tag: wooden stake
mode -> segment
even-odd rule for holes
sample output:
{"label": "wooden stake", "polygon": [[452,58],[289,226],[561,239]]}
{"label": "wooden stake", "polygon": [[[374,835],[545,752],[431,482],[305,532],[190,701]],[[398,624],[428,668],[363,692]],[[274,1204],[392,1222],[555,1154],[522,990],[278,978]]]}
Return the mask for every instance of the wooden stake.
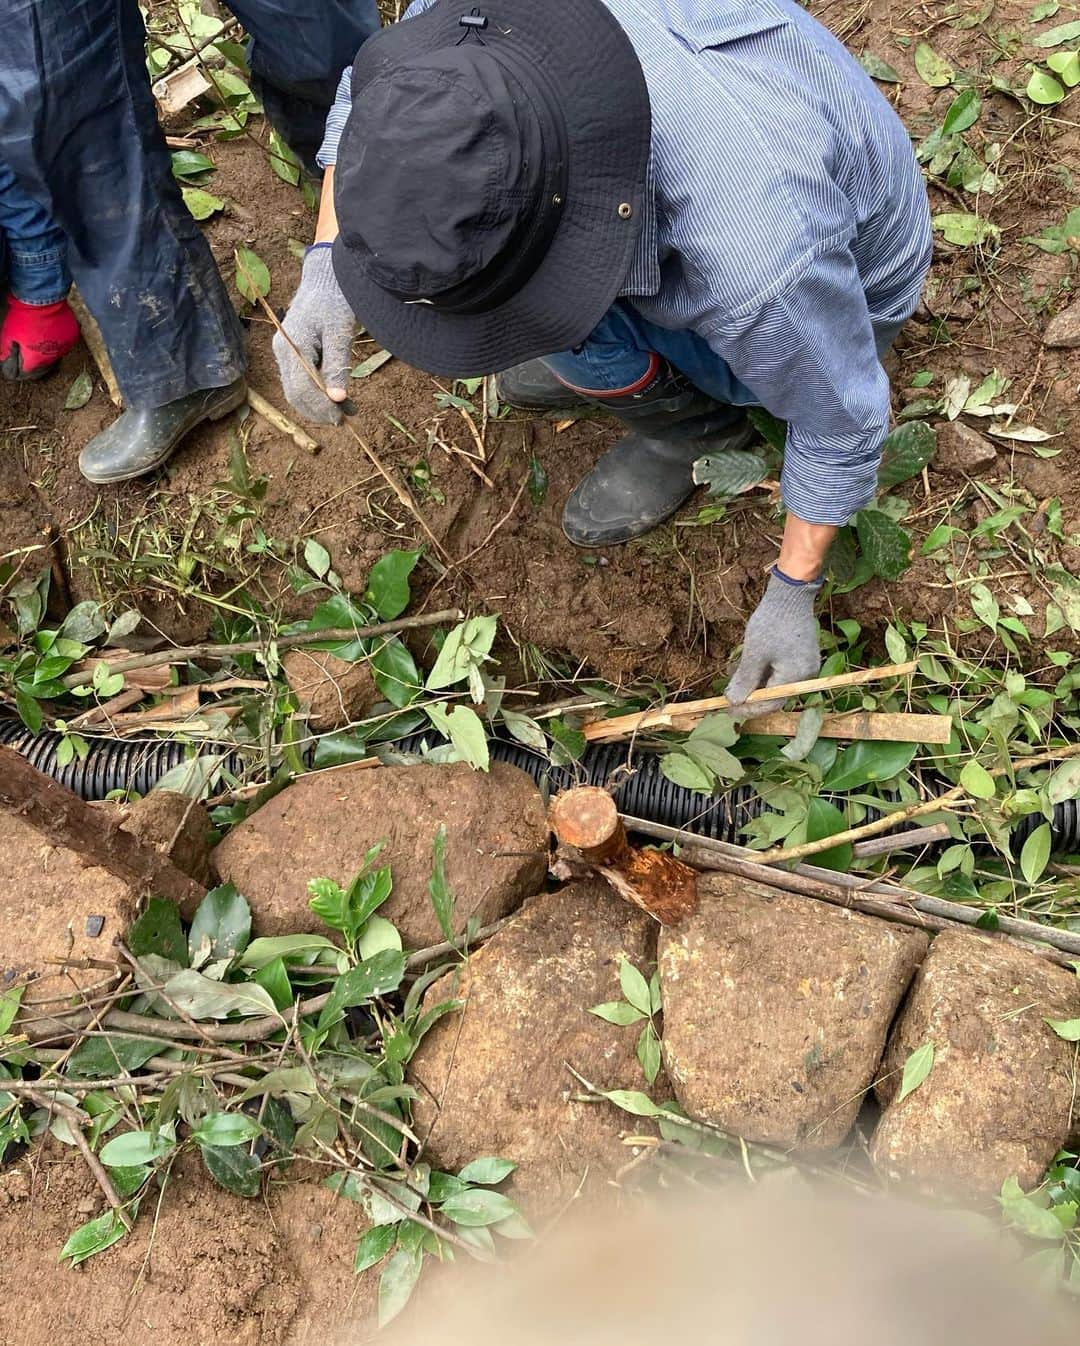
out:
{"label": "wooden stake", "polygon": [[[692,716],[700,718],[711,712],[728,708],[730,704],[725,695],[696,700],[669,703],[656,709],[607,719],[598,719],[587,722],[581,730],[588,741],[613,741],[630,737],[646,729],[675,729],[692,727]],[[770,701],[835,689],[861,685],[890,678],[907,676],[917,670],[917,661],[901,663],[758,689],[748,694],[747,703]],[[757,732],[756,723],[751,716],[745,722],[750,732]]]}
{"label": "wooden stake", "polygon": [[95,319],[90,313],[77,290],[73,288],[68,297],[69,305],[75,313],[81,329],[83,340],[92,357],[105,384],[110,399],[117,408],[122,408],[123,400],[112,368],[107,349]]}
{"label": "wooden stake", "polygon": [[556,797],[549,814],[550,825],[560,843],[606,879],[619,895],[646,912],[663,925],[674,925],[696,910],[698,901],[696,875],[692,868],[667,853],[652,849],[636,849],[630,846],[614,801],[606,791],[598,787],[587,786],[570,789]]}
{"label": "wooden stake", "polygon": [[[820,738],[837,740],[882,741],[943,745],[949,742],[953,728],[951,716],[890,712],[858,711],[825,716],[818,734]],[[743,726],[745,732],[761,735],[778,735],[792,738],[797,735],[802,713],[779,711],[750,719]],[[690,729],[704,717],[700,714],[684,721],[681,715],[673,728]]]}

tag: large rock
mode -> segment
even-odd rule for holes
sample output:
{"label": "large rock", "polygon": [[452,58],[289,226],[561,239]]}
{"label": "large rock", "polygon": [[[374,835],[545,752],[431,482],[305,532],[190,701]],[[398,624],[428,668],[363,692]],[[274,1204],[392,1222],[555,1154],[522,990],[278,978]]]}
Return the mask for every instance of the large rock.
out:
{"label": "large rock", "polygon": [[325,930],[309,907],[308,880],[325,875],[346,885],[362,867],[368,849],[382,841],[381,862],[392,866],[393,894],[380,912],[395,923],[409,947],[426,947],[443,939],[429,896],[433,840],[441,823],[446,829],[446,875],[456,898],[456,922],[459,929],[475,914],[483,925],[508,914],[543,884],[547,860],[547,830],[543,801],[537,788],[523,771],[495,762],[487,774],[463,764],[345,769],[307,774],[269,801],[232,831],[214,851],[214,864],[222,880],[232,882],[251,901],[255,933],[265,935]]}
{"label": "large rock", "polygon": [[[915,1180],[927,1188],[997,1194],[1003,1181],[1014,1174],[1025,1188],[1036,1184],[1075,1123],[1076,1047],[1058,1037],[1043,1018],[1080,1018],[1080,988],[1074,975],[1015,945],[965,932],[946,931],[936,937],[890,1040],[877,1092],[887,1106],[873,1140],[872,1157],[879,1170],[891,1178]],[[913,1052],[929,1042],[934,1044],[933,1066],[925,1080],[902,1101],[897,1101],[904,1064]]]}
{"label": "large rock", "polygon": [[1054,316],[1047,325],[1043,338],[1045,346],[1060,348],[1071,348],[1080,347],[1080,302],[1077,302]]}
{"label": "large rock", "polygon": [[631,1121],[611,1105],[571,1101],[580,1087],[566,1067],[571,1066],[598,1088],[646,1088],[634,1051],[641,1026],[616,1027],[589,1013],[589,1006],[621,998],[617,974],[623,957],[641,968],[650,961],[652,928],[649,919],[598,882],[584,882],[535,898],[503,929],[471,957],[462,972],[442,979],[426,993],[429,1006],[457,996],[466,1001],[463,1012],[443,1017],[422,1041],[409,1070],[419,1095],[414,1108],[416,1134],[426,1139],[425,1158],[454,1171],[477,1156],[494,1155],[515,1161],[514,1190],[527,1212],[538,1221],[563,1207],[585,1177],[601,1185],[629,1156],[618,1137]]}
{"label": "large rock", "polygon": [[282,659],[282,670],[308,719],[309,728],[316,733],[325,733],[362,719],[380,698],[370,669],[366,661],[348,662],[329,652],[297,648],[286,653]]}
{"label": "large rock", "polygon": [[987,471],[996,464],[997,455],[994,445],[973,429],[960,421],[953,421],[939,427],[937,433],[937,445],[932,466],[937,471],[956,477],[976,476]]}
{"label": "large rock", "polygon": [[928,944],[921,932],[811,900],[777,893],[759,884],[717,875],[699,881],[699,913],[661,934],[658,954],[664,1007],[664,1061],[676,1095],[689,1114],[752,1140],[817,1149],[838,1145],[848,1133],[877,1070],[892,1017]]}

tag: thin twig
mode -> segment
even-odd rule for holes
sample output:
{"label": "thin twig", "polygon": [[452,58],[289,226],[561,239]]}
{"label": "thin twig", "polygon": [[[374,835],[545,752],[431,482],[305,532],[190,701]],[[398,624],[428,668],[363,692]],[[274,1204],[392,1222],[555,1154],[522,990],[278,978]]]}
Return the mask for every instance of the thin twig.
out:
{"label": "thin twig", "polygon": [[314,454],[319,452],[321,446],[301,427],[290,418],[280,411],[261,394],[249,386],[247,392],[248,403],[253,411],[274,427],[286,435],[300,448]]}
{"label": "thin twig", "polygon": [[126,1229],[130,1232],[132,1223],[105,1169],[91,1148],[82,1130],[85,1114],[59,1102],[55,1099],[31,1090],[26,1090],[27,1096],[38,1105],[61,1117],[67,1122],[74,1141],[110,1206]]}

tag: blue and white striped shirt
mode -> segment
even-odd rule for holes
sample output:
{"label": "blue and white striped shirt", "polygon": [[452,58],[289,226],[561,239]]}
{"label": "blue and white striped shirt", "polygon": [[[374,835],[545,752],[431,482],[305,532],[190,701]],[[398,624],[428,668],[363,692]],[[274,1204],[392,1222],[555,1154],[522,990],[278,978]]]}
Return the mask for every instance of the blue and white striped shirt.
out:
{"label": "blue and white striped shirt", "polygon": [[[879,360],[914,309],[931,259],[928,199],[909,139],[897,115],[843,45],[793,0],[604,0],[634,45],[646,77],[652,106],[651,203],[622,296],[649,321],[671,330],[692,330],[702,337],[772,414],[790,423],[781,485],[787,508],[809,522],[841,524],[872,499],[890,411],[888,379]],[[319,160],[331,165],[351,103],[351,72],[345,71]],[[408,14],[426,9],[434,0],[416,0]]]}

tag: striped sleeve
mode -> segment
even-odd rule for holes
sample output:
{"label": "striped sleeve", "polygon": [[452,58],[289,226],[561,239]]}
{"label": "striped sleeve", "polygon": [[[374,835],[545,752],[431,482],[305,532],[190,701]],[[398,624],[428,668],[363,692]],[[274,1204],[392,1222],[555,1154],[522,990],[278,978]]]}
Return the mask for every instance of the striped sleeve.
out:
{"label": "striped sleeve", "polygon": [[781,485],[786,508],[807,523],[842,525],[874,498],[882,443],[888,429],[890,414],[889,382],[878,357],[874,331],[856,264],[846,244],[832,243],[807,259],[759,306],[749,306],[711,327],[707,321],[698,324],[701,334],[772,414],[789,423]]}

